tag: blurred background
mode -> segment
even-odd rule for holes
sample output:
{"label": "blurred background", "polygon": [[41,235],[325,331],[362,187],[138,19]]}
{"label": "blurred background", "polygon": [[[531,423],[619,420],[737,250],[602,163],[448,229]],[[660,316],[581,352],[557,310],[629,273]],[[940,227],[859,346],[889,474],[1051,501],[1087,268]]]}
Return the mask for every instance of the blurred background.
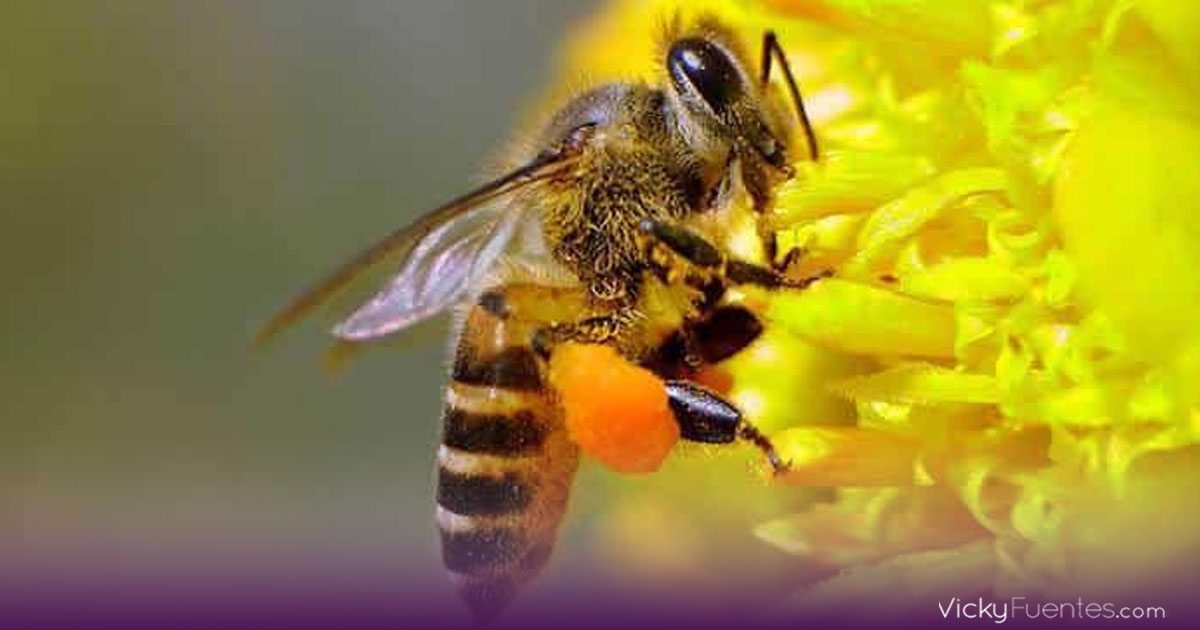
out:
{"label": "blurred background", "polygon": [[92,3],[17,0],[0,8],[0,273],[4,288],[0,453],[0,564],[7,580],[90,586],[149,576],[223,580],[233,567],[249,582],[345,574],[347,589],[368,581],[411,601],[454,601],[442,572],[432,522],[432,463],[438,436],[446,325],[438,321],[404,336],[401,351],[374,353],[333,377],[320,367],[328,339],[318,324],[291,331],[265,352],[251,352],[252,333],[287,299],[359,248],[476,182],[479,167],[500,147],[549,72],[568,25],[589,13],[588,0],[475,2],[269,0],[261,2],[144,0]]}

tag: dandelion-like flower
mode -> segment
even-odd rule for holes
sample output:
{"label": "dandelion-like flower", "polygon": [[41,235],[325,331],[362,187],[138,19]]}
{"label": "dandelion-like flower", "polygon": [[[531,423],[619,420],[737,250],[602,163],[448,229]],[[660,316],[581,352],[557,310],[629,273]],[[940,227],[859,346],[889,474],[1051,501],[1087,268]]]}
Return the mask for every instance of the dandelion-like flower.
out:
{"label": "dandelion-like flower", "polygon": [[762,2],[617,3],[571,37],[566,70],[597,79],[655,77],[654,34],[664,17],[677,12],[714,13],[752,38],[776,30],[800,81],[824,154],[820,162],[795,164],[799,173],[779,190],[772,213],[782,251],[797,247],[805,253],[792,273],[836,272],[803,292],[756,295],[769,324],[765,337],[730,362],[734,398],[793,463],[792,473],[777,481],[802,494],[809,487],[838,487],[833,496],[769,518],[754,530],[758,538],[827,572],[789,599],[792,610],[852,610],[869,600],[875,614],[927,605],[944,592],[1053,599],[1135,593],[1147,579],[1169,580],[1181,556],[1200,545],[1200,509],[1189,486],[1200,474],[1200,216],[1200,9],[1193,3],[1080,0],[1045,1],[771,0]]}

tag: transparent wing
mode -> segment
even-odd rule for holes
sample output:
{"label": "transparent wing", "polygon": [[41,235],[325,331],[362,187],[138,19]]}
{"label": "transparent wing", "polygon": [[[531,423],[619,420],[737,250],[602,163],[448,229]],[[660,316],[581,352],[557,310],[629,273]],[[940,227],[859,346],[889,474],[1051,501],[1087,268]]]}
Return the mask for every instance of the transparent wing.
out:
{"label": "transparent wing", "polygon": [[358,341],[386,335],[435,315],[466,297],[477,287],[510,242],[522,217],[522,212],[511,203],[511,207],[489,208],[449,221],[419,241],[405,264],[387,286],[333,329],[335,335],[345,340]]}
{"label": "transparent wing", "polygon": [[563,176],[574,166],[574,156],[556,152],[545,152],[526,164],[426,214],[412,224],[393,232],[340,267],[322,281],[303,293],[275,315],[259,333],[255,342],[260,346],[325,303],[360,276],[390,260],[400,259],[399,272],[384,290],[340,325],[334,332],[345,338],[362,339],[382,335],[426,318],[454,302],[494,262],[511,238],[520,220],[519,213],[508,214],[517,204],[491,203],[530,185]]}

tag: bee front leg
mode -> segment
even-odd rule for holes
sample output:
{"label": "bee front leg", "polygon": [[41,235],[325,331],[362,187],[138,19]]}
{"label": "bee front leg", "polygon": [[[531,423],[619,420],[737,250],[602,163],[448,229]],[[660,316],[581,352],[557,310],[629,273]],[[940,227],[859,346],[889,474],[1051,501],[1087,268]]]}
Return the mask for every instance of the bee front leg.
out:
{"label": "bee front leg", "polygon": [[670,262],[664,262],[669,256],[664,254],[664,249],[685,260],[691,266],[734,285],[751,285],[769,288],[792,288],[803,289],[814,282],[831,274],[826,272],[810,277],[794,279],[775,269],[754,263],[729,258],[715,246],[698,234],[684,227],[665,221],[656,221],[647,219],[640,224],[639,229],[650,242],[652,262],[661,267],[670,269]]}
{"label": "bee front leg", "polygon": [[690,441],[713,444],[727,444],[739,439],[749,442],[763,452],[777,475],[786,472],[790,464],[781,459],[770,440],[744,419],[740,411],[731,403],[719,395],[697,384],[682,380],[671,380],[666,382],[669,406],[681,432],[681,437]]}

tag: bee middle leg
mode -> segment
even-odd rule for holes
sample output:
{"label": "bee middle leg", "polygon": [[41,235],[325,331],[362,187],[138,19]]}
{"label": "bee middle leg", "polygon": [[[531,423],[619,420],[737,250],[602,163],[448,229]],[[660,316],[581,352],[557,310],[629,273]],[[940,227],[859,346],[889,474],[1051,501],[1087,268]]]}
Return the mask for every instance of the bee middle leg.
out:
{"label": "bee middle leg", "polygon": [[631,307],[622,307],[608,313],[582,318],[578,320],[549,324],[540,328],[533,333],[531,343],[534,351],[544,358],[549,357],[555,346],[567,342],[573,342],[593,344],[607,344],[617,339],[621,332],[637,319],[636,311]]}

